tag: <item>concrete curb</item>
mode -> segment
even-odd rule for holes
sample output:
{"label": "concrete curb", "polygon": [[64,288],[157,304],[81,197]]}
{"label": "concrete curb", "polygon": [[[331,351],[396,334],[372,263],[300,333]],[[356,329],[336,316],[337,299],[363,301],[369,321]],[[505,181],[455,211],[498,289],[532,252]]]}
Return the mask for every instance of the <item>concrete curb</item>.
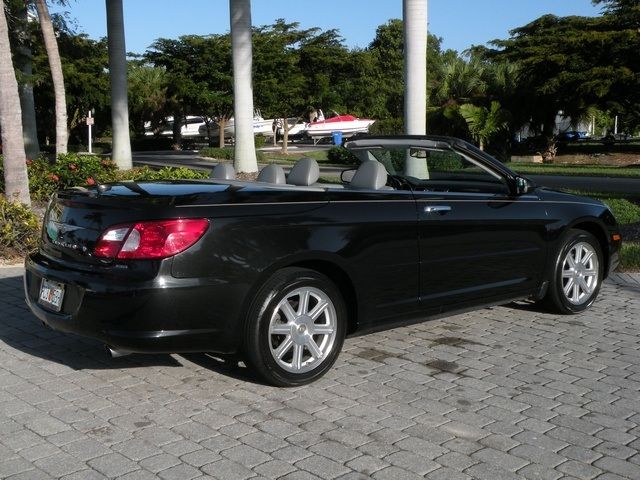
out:
{"label": "concrete curb", "polygon": [[20,261],[22,262],[13,263],[9,263],[5,264],[4,263],[0,263],[0,269],[11,269],[15,268],[24,267],[24,261]]}
{"label": "concrete curb", "polygon": [[640,290],[640,273],[630,272],[615,272],[609,276],[609,278],[605,281],[619,285],[629,286]]}

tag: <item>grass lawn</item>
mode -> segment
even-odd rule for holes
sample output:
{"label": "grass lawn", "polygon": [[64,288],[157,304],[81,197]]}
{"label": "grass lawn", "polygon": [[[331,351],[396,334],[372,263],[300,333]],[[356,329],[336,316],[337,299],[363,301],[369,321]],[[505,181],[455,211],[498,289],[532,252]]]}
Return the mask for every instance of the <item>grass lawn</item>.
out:
{"label": "grass lawn", "polygon": [[507,163],[506,166],[519,173],[529,174],[550,175],[590,176],[597,177],[612,177],[635,178],[640,178],[640,167],[624,167],[595,165],[541,164],[513,163]]}
{"label": "grass lawn", "polygon": [[315,159],[321,167],[333,167],[346,169],[350,167],[343,164],[337,164],[330,162],[327,158],[327,150],[315,150],[317,151],[297,152],[295,151],[286,155],[279,152],[267,151],[264,152],[265,158],[267,163],[276,163],[285,166],[290,166],[296,163],[301,158],[306,157]]}
{"label": "grass lawn", "polygon": [[635,272],[640,272],[640,242],[627,242],[623,243],[621,252],[620,257],[621,262],[620,265],[620,270],[624,271]]}
{"label": "grass lawn", "polygon": [[591,192],[571,191],[576,194],[587,196],[598,199],[610,207],[619,223],[620,224],[623,237],[623,246],[620,254],[621,260],[620,270],[640,272],[640,193],[621,193]]}
{"label": "grass lawn", "polygon": [[617,198],[598,195],[593,197],[602,201],[610,207],[619,223],[620,224],[623,237],[623,246],[620,254],[621,264],[621,269],[625,271],[633,271],[640,272],[640,200],[636,197],[635,202],[625,198]]}

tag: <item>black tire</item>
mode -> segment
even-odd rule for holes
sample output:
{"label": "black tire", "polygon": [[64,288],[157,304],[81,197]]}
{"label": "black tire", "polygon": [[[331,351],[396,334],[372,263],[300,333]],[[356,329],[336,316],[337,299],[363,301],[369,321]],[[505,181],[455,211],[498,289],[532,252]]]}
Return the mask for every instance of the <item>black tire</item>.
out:
{"label": "black tire", "polygon": [[[543,302],[552,311],[563,314],[576,314],[587,310],[594,302],[600,289],[603,278],[604,261],[600,244],[593,235],[585,231],[572,229],[567,232],[560,243],[560,247],[555,257],[550,276],[549,288]],[[574,260],[577,254],[582,255],[578,265],[575,269],[570,266],[569,261]],[[586,264],[582,264],[583,260],[587,258],[586,253],[592,254]],[[595,272],[591,275],[584,275]]]}
{"label": "black tire", "polygon": [[[327,276],[313,270],[298,268],[283,268],[270,277],[255,295],[248,313],[243,351],[246,364],[272,385],[286,387],[298,386],[315,381],[327,372],[335,362],[341,350],[346,330],[347,313],[343,298],[336,286]],[[314,314],[316,306],[323,312],[314,320],[304,313]],[[306,312],[303,306],[303,294],[308,298]],[[287,320],[285,310],[295,319]],[[275,358],[281,352],[282,358]],[[279,334],[283,329],[288,332]],[[323,333],[313,334],[316,330]]]}

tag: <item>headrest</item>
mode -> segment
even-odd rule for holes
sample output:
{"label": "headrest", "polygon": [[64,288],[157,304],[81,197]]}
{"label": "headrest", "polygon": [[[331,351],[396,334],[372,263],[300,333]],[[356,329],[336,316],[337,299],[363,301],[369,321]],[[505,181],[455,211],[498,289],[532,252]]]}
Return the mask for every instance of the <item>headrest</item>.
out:
{"label": "headrest", "polygon": [[275,164],[271,164],[264,167],[260,172],[256,180],[256,181],[277,184],[286,184],[285,173],[282,167]]}
{"label": "headrest", "polygon": [[234,168],[231,164],[227,163],[219,163],[214,167],[209,176],[209,178],[225,180],[236,180],[236,173]]}
{"label": "headrest", "polygon": [[289,184],[301,186],[308,186],[316,183],[320,174],[320,170],[317,161],[311,158],[304,157],[298,160],[291,170],[287,178],[287,183]]}
{"label": "headrest", "polygon": [[369,160],[362,163],[354,175],[349,185],[350,188],[361,189],[373,189],[375,190],[382,189],[385,185],[387,181],[387,172],[384,166],[377,161],[373,161]]}

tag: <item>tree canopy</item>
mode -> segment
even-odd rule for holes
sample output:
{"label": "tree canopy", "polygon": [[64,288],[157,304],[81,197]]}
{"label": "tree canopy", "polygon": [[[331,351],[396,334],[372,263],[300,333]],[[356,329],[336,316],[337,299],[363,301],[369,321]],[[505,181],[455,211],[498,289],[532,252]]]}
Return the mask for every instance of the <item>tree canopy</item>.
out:
{"label": "tree canopy", "polygon": [[[427,127],[428,133],[453,135],[485,143],[489,151],[504,150],[517,131],[525,126],[551,137],[559,111],[575,120],[595,117],[598,124],[610,124],[617,115],[623,129],[633,132],[640,123],[640,0],[592,0],[602,7],[602,15],[591,17],[545,15],[510,32],[509,37],[462,53],[442,49],[442,40],[430,34],[428,38],[427,67],[428,112]],[[392,19],[378,26],[367,48],[349,48],[337,29],[301,28],[298,23],[279,18],[273,24],[253,27],[253,79],[254,103],[265,118],[301,116],[319,108],[378,119],[372,130],[384,133],[402,132],[404,86],[403,81],[404,45],[402,20]],[[223,121],[233,114],[233,90],[231,66],[231,43],[229,33],[156,39],[144,54],[129,60],[129,94],[131,131],[143,136],[146,121],[158,129],[166,117],[184,118],[187,114]],[[93,40],[70,29],[61,16],[54,19],[64,72],[71,133],[75,143],[81,142],[85,133],[81,122],[88,109],[94,109],[98,130],[108,126],[110,117],[107,40]],[[40,139],[53,138],[53,98],[51,81],[42,40],[36,31],[29,31],[33,56],[33,75],[28,79],[18,72],[18,82],[33,81],[38,123]],[[20,52],[14,47],[14,63],[19,63]],[[482,126],[497,126],[490,135]],[[12,0],[8,3],[17,8],[24,3]],[[10,34],[18,30],[9,22]]]}

